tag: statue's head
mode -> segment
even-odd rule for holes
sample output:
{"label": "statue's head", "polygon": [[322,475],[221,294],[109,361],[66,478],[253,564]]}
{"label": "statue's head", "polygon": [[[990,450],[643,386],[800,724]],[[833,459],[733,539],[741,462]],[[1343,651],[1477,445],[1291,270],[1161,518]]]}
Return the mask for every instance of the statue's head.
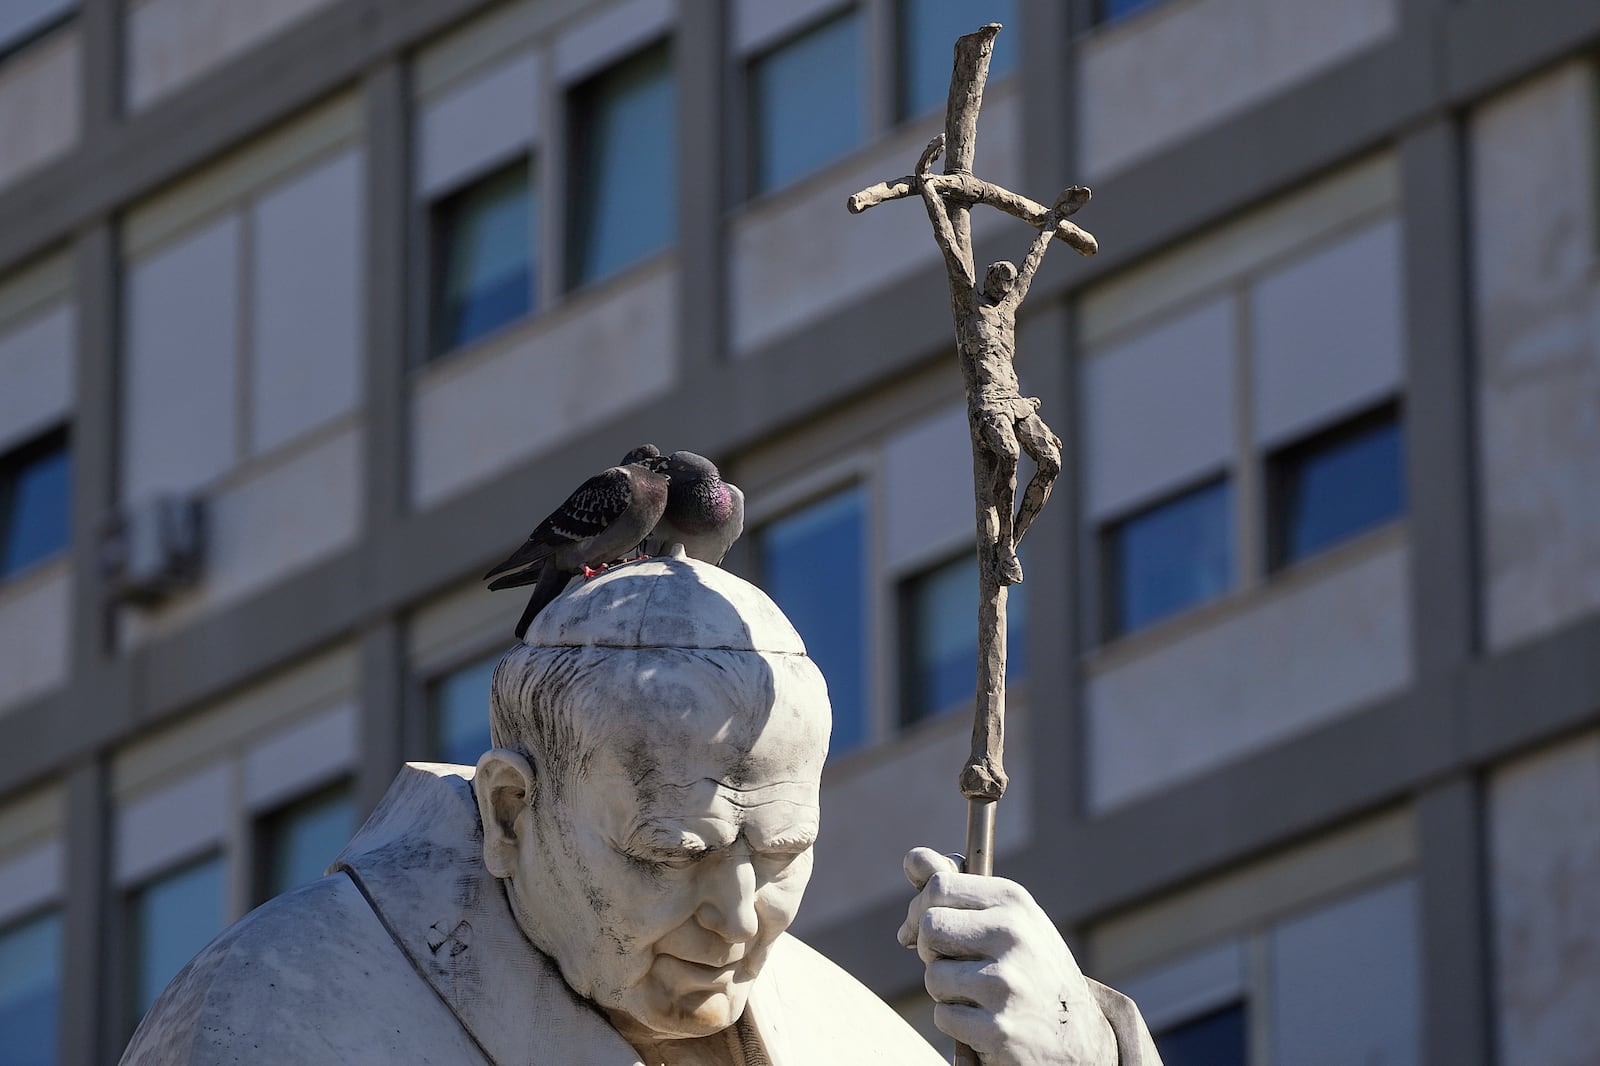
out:
{"label": "statue's head", "polygon": [[999,261],[990,264],[986,269],[983,285],[984,295],[993,301],[998,302],[1005,298],[1014,288],[1018,274],[1017,266],[1008,261]]}
{"label": "statue's head", "polygon": [[605,1010],[624,1035],[660,1038],[705,1036],[737,1020],[771,945],[793,919],[811,871],[811,850],[818,828],[818,791],[831,720],[824,681],[786,618],[761,591],[722,570],[679,556],[619,567],[571,589],[541,612],[523,641],[500,660],[491,691],[493,749],[480,759],[474,785],[484,829],[484,862],[504,882],[517,922],[535,945],[554,959],[570,987]]}

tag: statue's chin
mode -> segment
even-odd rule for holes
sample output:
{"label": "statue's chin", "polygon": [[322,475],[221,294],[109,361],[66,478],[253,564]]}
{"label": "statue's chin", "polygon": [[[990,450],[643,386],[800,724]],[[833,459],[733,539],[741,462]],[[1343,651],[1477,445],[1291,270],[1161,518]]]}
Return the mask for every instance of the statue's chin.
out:
{"label": "statue's chin", "polygon": [[743,1011],[747,999],[741,991],[695,990],[675,995],[666,989],[655,988],[650,995],[638,997],[628,996],[620,1007],[608,1011],[615,1025],[625,1036],[633,1035],[656,1040],[701,1038],[720,1032],[734,1023]]}

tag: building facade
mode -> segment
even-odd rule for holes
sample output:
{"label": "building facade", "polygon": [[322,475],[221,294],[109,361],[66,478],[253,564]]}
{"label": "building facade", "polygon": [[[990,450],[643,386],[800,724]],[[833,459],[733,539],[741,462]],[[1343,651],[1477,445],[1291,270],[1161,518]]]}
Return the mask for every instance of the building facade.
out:
{"label": "building facade", "polygon": [[[163,983],[214,933],[264,899],[317,875],[406,759],[473,761],[486,742],[486,677],[522,605],[476,579],[579,481],[643,440],[713,455],[750,498],[748,531],[728,564],[763,584],[791,614],[829,679],[836,715],[815,878],[796,930],[927,1026],[917,961],[892,940],[907,898],[899,857],[913,844],[960,848],[976,587],[968,449],[940,255],[914,202],[847,215],[848,193],[905,172],[940,123],[951,39],[989,19],[1003,22],[980,126],[977,172],[1047,203],[1066,182],[1096,189],[1080,218],[1104,249],[1091,260],[1054,249],[1018,323],[1021,379],[1068,446],[1058,492],[1027,540],[1012,609],[1010,791],[999,812],[1000,871],[1029,885],[1094,973],[1138,998],[1172,1065],[1582,1066],[1600,1042],[1600,419],[1600,8],[1590,0],[499,0],[10,0],[0,7],[0,751],[0,1063],[109,1063]],[[972,219],[982,261],[1020,256],[1028,228],[982,209]]]}

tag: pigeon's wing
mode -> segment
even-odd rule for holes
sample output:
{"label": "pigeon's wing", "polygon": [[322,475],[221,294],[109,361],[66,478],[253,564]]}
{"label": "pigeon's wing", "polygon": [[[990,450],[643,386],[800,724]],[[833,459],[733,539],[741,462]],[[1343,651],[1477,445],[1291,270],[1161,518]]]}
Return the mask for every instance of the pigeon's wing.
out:
{"label": "pigeon's wing", "polygon": [[[485,574],[485,580],[510,571],[531,569],[542,563],[557,549],[566,544],[587,539],[601,532],[627,509],[632,498],[632,483],[624,469],[611,468],[585,481],[567,500],[544,520],[512,555]],[[491,589],[509,587],[527,581],[492,582]]]}

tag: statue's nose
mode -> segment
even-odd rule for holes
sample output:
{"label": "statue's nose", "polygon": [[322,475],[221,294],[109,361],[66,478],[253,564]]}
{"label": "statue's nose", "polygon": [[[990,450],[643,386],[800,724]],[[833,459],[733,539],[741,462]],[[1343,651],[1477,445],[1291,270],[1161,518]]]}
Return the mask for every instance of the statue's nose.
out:
{"label": "statue's nose", "polygon": [[742,848],[722,861],[711,864],[703,873],[703,895],[696,916],[700,925],[731,943],[740,943],[754,938],[758,929],[756,905],[756,875],[750,855]]}

